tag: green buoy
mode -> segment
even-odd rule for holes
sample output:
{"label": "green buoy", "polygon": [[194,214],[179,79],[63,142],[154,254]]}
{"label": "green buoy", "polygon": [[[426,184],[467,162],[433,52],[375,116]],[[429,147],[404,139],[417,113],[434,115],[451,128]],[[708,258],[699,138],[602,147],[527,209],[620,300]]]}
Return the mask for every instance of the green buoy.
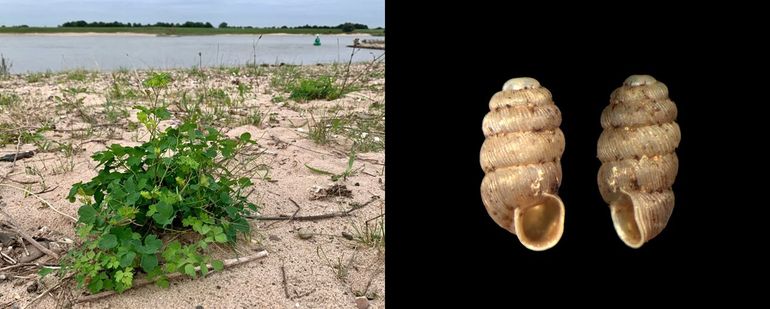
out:
{"label": "green buoy", "polygon": [[319,46],[321,45],[320,36],[318,35],[317,34],[315,40],[313,44],[315,46]]}

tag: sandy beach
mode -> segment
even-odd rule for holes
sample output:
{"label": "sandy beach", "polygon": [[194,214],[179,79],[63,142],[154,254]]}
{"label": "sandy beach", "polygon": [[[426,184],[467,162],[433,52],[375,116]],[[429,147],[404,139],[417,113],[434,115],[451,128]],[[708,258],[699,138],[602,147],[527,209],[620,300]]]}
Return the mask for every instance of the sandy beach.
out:
{"label": "sandy beach", "polygon": [[[345,216],[314,220],[250,221],[252,233],[232,248],[224,246],[212,247],[211,254],[217,258],[227,259],[267,251],[266,257],[194,280],[189,278],[172,281],[170,287],[144,286],[91,302],[77,303],[88,292],[69,281],[57,288],[62,279],[51,274],[40,280],[37,265],[57,265],[58,261],[44,254],[30,260],[28,266],[13,266],[35,254],[28,242],[24,248],[16,241],[0,238],[6,258],[0,258],[0,305],[25,307],[33,301],[36,308],[363,308],[355,302],[368,303],[368,308],[385,308],[385,244],[365,238],[377,234],[375,224],[385,221],[384,86],[384,63],[354,64],[347,73],[356,84],[354,90],[335,100],[314,99],[306,102],[289,99],[290,93],[283,87],[291,78],[304,79],[343,73],[337,66],[267,66],[258,68],[182,69],[168,71],[174,80],[161,96],[174,116],[162,126],[173,126],[188,115],[184,106],[187,98],[203,98],[201,109],[222,133],[234,138],[247,131],[258,142],[259,155],[252,163],[254,191],[249,200],[262,206],[258,215],[290,218],[334,213],[365,205]],[[79,203],[69,203],[65,198],[74,183],[91,179],[98,172],[91,155],[113,144],[136,145],[148,139],[146,132],[136,128],[136,111],[130,106],[150,104],[151,96],[145,95],[142,83],[151,74],[142,70],[109,73],[88,72],[82,79],[66,72],[42,76],[25,74],[0,80],[0,129],[6,145],[0,145],[0,156],[32,150],[33,156],[0,164],[0,191],[5,211],[16,221],[16,226],[60,254],[82,245],[68,216],[78,217]],[[329,131],[326,144],[319,144],[313,135],[329,118],[344,119],[349,127],[359,128],[366,123],[367,132]],[[335,181],[328,175],[313,172],[308,166],[334,174],[346,172],[354,141],[370,143],[371,147],[357,152],[349,176]],[[37,35],[73,36],[84,35],[151,35],[131,33],[58,33]],[[5,224],[0,232],[11,235],[12,231]],[[41,200],[63,213],[59,214]],[[40,295],[51,288],[50,294]]]}

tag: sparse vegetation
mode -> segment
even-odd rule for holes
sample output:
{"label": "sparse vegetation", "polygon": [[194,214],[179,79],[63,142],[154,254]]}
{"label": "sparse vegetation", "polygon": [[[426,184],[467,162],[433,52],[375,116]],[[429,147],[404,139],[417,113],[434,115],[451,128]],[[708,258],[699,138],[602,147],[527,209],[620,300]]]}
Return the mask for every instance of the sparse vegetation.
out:
{"label": "sparse vegetation", "polygon": [[71,81],[80,81],[80,82],[84,81],[88,78],[89,72],[89,71],[82,69],[77,69],[71,71],[67,73],[66,78]]}
{"label": "sparse vegetation", "polygon": [[344,181],[349,177],[353,176],[358,173],[361,169],[353,169],[353,164],[354,166],[356,156],[355,151],[351,151],[349,158],[347,167],[345,171],[341,173],[337,174],[327,171],[312,167],[305,163],[306,168],[307,168],[312,172],[318,174],[325,175],[329,175],[332,181],[337,181],[341,179]]}
{"label": "sparse vegetation", "polygon": [[367,246],[381,249],[385,249],[385,215],[384,213],[367,220],[362,224],[352,224],[352,228],[354,232],[353,235],[354,240]]}
{"label": "sparse vegetation", "polygon": [[10,71],[12,66],[12,64],[9,60],[5,58],[3,54],[0,54],[0,78],[4,78],[10,75]]}
{"label": "sparse vegetation", "polygon": [[31,73],[27,75],[26,76],[26,81],[29,83],[36,83],[44,80],[49,78],[54,74],[50,71],[45,71],[47,72],[39,73]]}
{"label": "sparse vegetation", "polygon": [[20,100],[19,96],[14,93],[10,93],[0,92],[0,108],[13,106],[19,103],[21,101]]}
{"label": "sparse vegetation", "polygon": [[[360,154],[367,151],[381,151],[384,146],[384,98],[382,80],[373,81],[367,64],[314,66],[269,65],[146,71],[121,70],[110,73],[79,71],[14,75],[0,82],[0,141],[8,152],[34,150],[34,156],[3,167],[27,194],[3,194],[10,207],[31,204],[23,198],[39,191],[45,200],[66,196],[78,206],[60,209],[80,217],[75,230],[58,231],[77,241],[58,252],[66,257],[55,262],[63,268],[54,272],[62,278],[73,277],[62,285],[76,289],[75,281],[88,291],[125,290],[143,278],[165,287],[169,274],[199,277],[219,266],[215,259],[246,255],[264,244],[257,232],[246,230],[245,215],[270,191],[298,203],[295,222],[280,221],[270,231],[284,239],[301,218],[348,210],[364,204],[353,201],[381,194],[381,154]],[[385,285],[380,264],[384,255],[384,216],[377,217],[373,205],[341,218],[299,223],[311,225],[310,233],[318,239],[329,237],[332,245],[302,239],[298,246],[324,246],[308,261],[320,280],[335,281],[348,291],[347,295],[383,298]],[[330,101],[315,99],[300,102],[291,98],[291,86],[326,78],[334,80],[333,87],[341,88],[347,82],[347,94]],[[307,190],[286,189],[292,187],[328,189],[330,182],[353,193],[322,200],[324,209],[307,207]],[[311,274],[287,262],[286,269],[288,292],[293,298],[313,293],[313,289],[295,281],[297,277]],[[288,201],[269,202],[253,217],[293,215]],[[339,224],[348,234],[324,234],[328,229],[320,224]],[[291,252],[271,252],[270,258],[283,259]],[[29,212],[36,216],[49,208],[29,207]],[[256,234],[255,242],[240,242]],[[47,219],[58,221],[66,218],[54,215]],[[73,187],[58,187],[78,181]],[[32,265],[24,271],[41,269]],[[51,201],[54,207],[61,206],[59,201]],[[52,292],[57,301],[62,293]],[[54,268],[44,267],[42,275]],[[54,277],[39,281],[48,284]],[[208,284],[204,281],[191,286]]]}
{"label": "sparse vegetation", "polygon": [[322,76],[314,79],[302,79],[295,83],[288,86],[288,90],[290,93],[290,99],[303,102],[306,101],[319,99],[332,100],[336,99],[343,95],[341,88],[335,84],[335,79],[330,76]]}

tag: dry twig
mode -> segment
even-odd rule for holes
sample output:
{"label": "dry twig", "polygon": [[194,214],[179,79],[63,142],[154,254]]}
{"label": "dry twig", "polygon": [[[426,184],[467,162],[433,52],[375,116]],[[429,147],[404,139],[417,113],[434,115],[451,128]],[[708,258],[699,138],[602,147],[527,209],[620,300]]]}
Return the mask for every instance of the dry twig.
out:
{"label": "dry twig", "polygon": [[295,211],[295,214],[291,216],[284,215],[274,216],[247,216],[247,218],[258,220],[268,221],[275,220],[287,220],[306,221],[310,221],[348,216],[352,212],[365,206],[366,206],[374,201],[379,199],[379,196],[373,196],[370,200],[363,204],[359,205],[355,205],[347,210],[318,215],[302,216],[297,217]]}
{"label": "dry twig", "polygon": [[[261,251],[254,255],[239,258],[224,260],[224,267],[228,268],[262,258],[266,257],[269,253],[266,251]],[[90,295],[81,297],[76,300],[77,303],[88,302],[96,300],[113,295],[117,292],[114,291],[108,291]],[[156,281],[154,280],[138,279],[133,282],[132,288],[135,288],[147,285]],[[174,279],[180,277],[185,275],[181,273],[174,273],[167,276],[167,279]],[[195,267],[196,272],[200,271],[200,267]],[[206,265],[210,268],[213,267],[210,265]]]}

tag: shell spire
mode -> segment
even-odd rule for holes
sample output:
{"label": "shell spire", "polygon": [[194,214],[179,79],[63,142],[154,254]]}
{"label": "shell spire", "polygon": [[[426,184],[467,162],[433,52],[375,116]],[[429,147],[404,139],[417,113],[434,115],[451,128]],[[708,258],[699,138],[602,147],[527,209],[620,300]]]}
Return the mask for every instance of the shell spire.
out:
{"label": "shell spire", "polygon": [[498,225],[516,235],[524,246],[532,250],[539,251],[551,248],[560,240],[563,230],[565,212],[563,203],[557,194],[562,176],[560,161],[565,145],[564,135],[559,128],[561,121],[561,112],[552,100],[551,93],[534,78],[513,78],[504,84],[503,90],[494,94],[489,103],[490,111],[484,118],[482,128],[485,138],[480,154],[480,162],[485,175],[481,185],[481,194],[484,205],[489,214]]}
{"label": "shell spire", "polygon": [[605,108],[601,116],[601,124],[604,129],[598,141],[597,153],[602,165],[598,174],[598,184],[602,197],[609,205],[614,227],[621,240],[630,247],[638,248],[656,236],[665,228],[674,207],[674,195],[672,188],[678,169],[678,159],[675,151],[679,144],[681,137],[680,129],[676,122],[677,110],[676,105],[669,99],[667,86],[648,75],[632,75],[626,79],[623,85],[611,94],[610,104]]}

